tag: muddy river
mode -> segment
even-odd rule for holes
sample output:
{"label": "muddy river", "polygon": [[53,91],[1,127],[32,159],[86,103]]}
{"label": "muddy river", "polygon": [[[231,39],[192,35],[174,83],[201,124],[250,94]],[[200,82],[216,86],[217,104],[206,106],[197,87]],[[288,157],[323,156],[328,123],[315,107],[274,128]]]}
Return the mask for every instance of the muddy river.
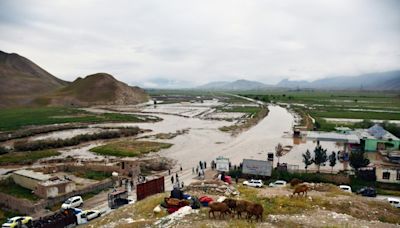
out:
{"label": "muddy river", "polygon": [[[302,161],[302,154],[308,149],[312,152],[316,146],[316,142],[310,141],[296,142],[290,137],[285,136],[285,132],[290,132],[296,118],[284,108],[278,106],[270,105],[268,116],[261,121],[255,126],[233,138],[229,133],[218,131],[219,127],[233,124],[232,122],[212,120],[207,120],[196,118],[187,118],[179,116],[162,114],[151,114],[163,118],[163,121],[154,123],[126,124],[102,124],[101,126],[113,127],[114,126],[138,126],[141,128],[153,130],[148,134],[165,133],[174,132],[178,130],[189,129],[189,133],[181,135],[169,140],[158,140],[175,144],[170,148],[159,152],[160,155],[175,159],[186,169],[197,166],[200,160],[209,162],[219,156],[224,156],[229,158],[233,164],[239,164],[244,158],[259,159],[266,159],[268,152],[274,152],[274,148],[278,143],[293,146],[293,149],[287,154],[280,158],[280,163],[285,162],[292,165],[298,165],[301,170],[305,167]],[[327,148],[329,154],[333,151],[337,151],[343,147],[332,142],[321,142],[322,148]],[[80,153],[89,155],[83,152],[82,148],[72,152],[76,155]],[[343,164],[339,163],[333,168],[336,170],[343,168]],[[323,169],[329,170],[332,168],[327,164]],[[312,166],[308,169],[316,168]],[[277,163],[276,157],[274,162]]]}

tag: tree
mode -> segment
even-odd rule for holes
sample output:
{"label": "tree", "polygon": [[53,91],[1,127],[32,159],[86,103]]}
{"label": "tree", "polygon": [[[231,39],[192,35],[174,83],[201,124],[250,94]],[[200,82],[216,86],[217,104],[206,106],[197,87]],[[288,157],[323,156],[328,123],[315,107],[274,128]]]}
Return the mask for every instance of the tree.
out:
{"label": "tree", "polygon": [[364,151],[352,151],[350,154],[349,160],[350,162],[350,166],[356,170],[356,172],[359,168],[363,167],[366,167],[370,162],[368,158],[365,158],[364,153]]}
{"label": "tree", "polygon": [[280,157],[283,156],[283,147],[281,143],[277,143],[279,144],[275,147],[275,151],[276,151],[275,155],[278,159],[278,164],[280,164]]}
{"label": "tree", "polygon": [[313,161],[316,166],[317,164],[318,170],[318,174],[320,171],[320,166],[325,164],[327,162],[328,158],[326,153],[327,151],[328,150],[324,149],[319,145],[320,146],[316,146],[316,148],[314,150],[314,157]]}
{"label": "tree", "polygon": [[329,166],[331,166],[331,173],[333,172],[333,168],[336,164],[336,153],[334,152],[332,152],[330,156],[329,154]]}
{"label": "tree", "polygon": [[304,152],[302,155],[303,157],[303,162],[305,165],[306,172],[307,174],[308,165],[309,167],[312,163],[313,165],[313,162],[310,151],[308,149],[305,154]]}

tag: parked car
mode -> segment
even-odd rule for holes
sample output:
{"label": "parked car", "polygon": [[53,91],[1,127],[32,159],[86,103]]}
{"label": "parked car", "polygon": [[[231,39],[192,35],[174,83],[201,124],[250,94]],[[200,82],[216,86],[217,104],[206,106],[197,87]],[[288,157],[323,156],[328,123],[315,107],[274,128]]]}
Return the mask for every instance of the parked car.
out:
{"label": "parked car", "polygon": [[364,187],[357,191],[357,194],[359,194],[363,196],[374,197],[376,197],[377,194],[375,189],[371,187]]}
{"label": "parked car", "polygon": [[286,186],[287,182],[283,180],[278,180],[269,184],[269,187],[282,187]]}
{"label": "parked car", "polygon": [[86,210],[82,212],[81,216],[82,218],[86,218],[89,221],[96,218],[100,217],[101,214],[100,211],[96,210]]}
{"label": "parked car", "polygon": [[32,217],[26,216],[18,216],[8,219],[2,226],[2,228],[15,228],[19,226],[20,225],[26,225],[28,227],[32,227]]}
{"label": "parked car", "polygon": [[263,183],[262,180],[256,180],[252,179],[249,181],[244,181],[243,184],[244,185],[252,187],[256,187],[260,188],[263,187]]}
{"label": "parked car", "polygon": [[397,208],[400,208],[400,199],[396,198],[389,198],[387,199],[389,203],[393,206]]}
{"label": "parked car", "polygon": [[350,186],[346,185],[339,185],[339,188],[344,191],[347,192],[352,193],[352,190]]}
{"label": "parked car", "polygon": [[64,209],[79,207],[83,205],[83,200],[81,196],[76,196],[72,197],[68,199],[62,204],[61,208]]}

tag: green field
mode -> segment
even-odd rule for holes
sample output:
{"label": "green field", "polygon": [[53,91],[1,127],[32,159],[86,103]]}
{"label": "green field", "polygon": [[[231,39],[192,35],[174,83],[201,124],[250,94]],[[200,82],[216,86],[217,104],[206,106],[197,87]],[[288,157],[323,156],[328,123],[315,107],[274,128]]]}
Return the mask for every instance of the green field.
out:
{"label": "green field", "polygon": [[134,115],[129,115],[112,113],[96,114],[90,113],[83,110],[75,109],[71,108],[51,107],[45,107],[43,108],[22,108],[6,109],[0,110],[0,131],[15,130],[23,127],[35,125],[42,125],[66,123],[72,123],[76,122],[85,123],[114,122],[143,122],[143,120]]}
{"label": "green field", "polygon": [[34,194],[32,194],[32,190],[22,187],[21,186],[16,184],[11,178],[7,178],[9,179],[3,180],[0,183],[0,192],[14,196],[18,198],[22,198],[27,199],[31,201],[35,201],[39,200],[39,197]]}
{"label": "green field", "polygon": [[[318,123],[319,130],[331,130],[338,124],[326,121],[322,118],[344,118],[348,119],[395,120],[400,120],[400,93],[371,92],[359,91],[272,91],[247,91],[240,94],[258,100],[268,101],[280,104],[290,104],[291,108],[299,112],[303,112],[315,118]],[[346,125],[353,128],[354,124],[350,123]]]}
{"label": "green field", "polygon": [[42,150],[44,151],[24,152],[15,152],[9,153],[2,155],[0,155],[0,165],[11,164],[25,164],[32,163],[40,159],[48,157],[60,155],[60,153],[54,150]]}
{"label": "green field", "polygon": [[120,142],[115,142],[93,148],[90,151],[94,152],[100,155],[107,155],[121,157],[135,157],[144,154],[152,152],[156,152],[162,149],[170,148],[173,144],[156,142],[146,141],[118,141]]}

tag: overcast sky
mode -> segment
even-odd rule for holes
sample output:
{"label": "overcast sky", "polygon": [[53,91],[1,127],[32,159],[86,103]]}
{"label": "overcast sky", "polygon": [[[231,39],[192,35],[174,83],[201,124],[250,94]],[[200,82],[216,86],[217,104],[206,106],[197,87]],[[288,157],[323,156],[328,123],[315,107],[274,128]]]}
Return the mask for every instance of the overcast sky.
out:
{"label": "overcast sky", "polygon": [[241,1],[227,0],[203,0],[199,1],[177,0],[132,0],[92,1],[86,0],[44,1],[0,0],[0,50],[17,53],[30,59],[54,75],[66,80],[73,80],[77,77],[99,72],[106,72],[131,85],[137,84],[148,87],[167,86],[187,87],[213,81],[242,79],[256,80],[272,85],[285,77],[294,80],[312,80],[330,76],[351,75],[400,69],[400,0],[311,0],[307,1],[265,0],[245,0]]}

